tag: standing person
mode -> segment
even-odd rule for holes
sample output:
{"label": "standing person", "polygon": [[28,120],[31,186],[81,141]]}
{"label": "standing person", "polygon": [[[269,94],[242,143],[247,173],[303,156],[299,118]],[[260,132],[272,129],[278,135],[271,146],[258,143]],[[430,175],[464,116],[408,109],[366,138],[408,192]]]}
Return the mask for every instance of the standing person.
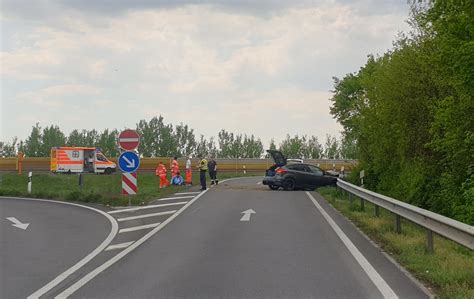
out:
{"label": "standing person", "polygon": [[211,181],[211,186],[215,184],[216,185],[218,184],[217,175],[217,164],[213,157],[212,156],[210,160],[208,163],[208,168]]}
{"label": "standing person", "polygon": [[179,163],[177,161],[177,157],[175,156],[172,161],[171,166],[170,164],[171,173],[171,177],[177,176],[176,175],[179,171]]}
{"label": "standing person", "polygon": [[200,179],[201,189],[202,191],[206,190],[206,179],[207,163],[208,163],[206,159],[205,158],[201,158],[199,163],[198,168],[200,171]]}
{"label": "standing person", "polygon": [[169,183],[166,176],[167,174],[167,170],[164,164],[160,160],[158,167],[157,165],[156,173],[155,171],[156,176],[159,176],[160,182],[160,188],[164,188],[168,186],[169,184]]}
{"label": "standing person", "polygon": [[191,156],[189,156],[186,162],[185,180],[185,184],[188,185],[192,185],[192,167]]}

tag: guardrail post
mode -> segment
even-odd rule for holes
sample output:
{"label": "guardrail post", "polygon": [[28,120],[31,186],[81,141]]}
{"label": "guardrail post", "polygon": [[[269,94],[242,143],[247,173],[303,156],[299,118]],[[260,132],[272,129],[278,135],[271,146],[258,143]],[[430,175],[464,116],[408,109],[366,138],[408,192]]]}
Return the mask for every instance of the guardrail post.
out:
{"label": "guardrail post", "polygon": [[379,217],[380,215],[379,210],[379,206],[378,205],[374,205],[374,209],[375,207],[374,212],[375,217]]}
{"label": "guardrail post", "polygon": [[361,198],[360,200],[361,210],[364,211],[365,209],[365,203],[364,199]]}
{"label": "guardrail post", "polygon": [[401,216],[399,215],[395,215],[395,229],[396,233],[400,234],[401,232]]}
{"label": "guardrail post", "polygon": [[427,253],[432,254],[434,252],[433,239],[433,232],[430,230],[428,229],[426,230],[427,234],[427,249],[426,247]]}

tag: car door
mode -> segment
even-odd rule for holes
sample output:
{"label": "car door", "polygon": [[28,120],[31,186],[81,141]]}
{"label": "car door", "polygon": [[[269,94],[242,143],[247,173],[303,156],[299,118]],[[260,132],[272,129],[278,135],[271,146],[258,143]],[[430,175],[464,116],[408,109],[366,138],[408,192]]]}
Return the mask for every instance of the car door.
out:
{"label": "car door", "polygon": [[327,185],[326,179],[324,176],[324,171],[317,167],[312,165],[307,165],[307,166],[310,171],[310,177],[311,177],[308,182],[309,185],[317,187],[318,186],[322,186]]}
{"label": "car door", "polygon": [[299,164],[291,164],[286,166],[287,168],[291,170],[291,172],[294,176],[296,181],[297,186],[307,186],[310,179],[309,176],[310,175],[308,171],[309,169],[305,166],[307,165]]}
{"label": "car door", "polygon": [[276,166],[281,167],[287,164],[287,160],[285,156],[283,155],[281,151],[275,150],[267,150],[267,153],[272,157],[274,161]]}

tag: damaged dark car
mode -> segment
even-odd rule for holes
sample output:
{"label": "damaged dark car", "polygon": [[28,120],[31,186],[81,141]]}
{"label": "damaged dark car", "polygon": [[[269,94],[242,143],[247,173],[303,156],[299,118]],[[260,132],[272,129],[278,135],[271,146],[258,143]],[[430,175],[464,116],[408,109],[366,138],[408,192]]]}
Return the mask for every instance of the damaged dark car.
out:
{"label": "damaged dark car", "polygon": [[287,163],[287,159],[279,150],[267,150],[267,153],[274,159],[274,164],[266,170],[266,173],[262,183],[273,190],[277,190],[280,188],[289,191],[300,189],[309,190],[315,190],[317,187],[331,185],[335,185],[337,181],[337,175],[332,175],[313,165],[304,163],[297,163],[291,164]]}

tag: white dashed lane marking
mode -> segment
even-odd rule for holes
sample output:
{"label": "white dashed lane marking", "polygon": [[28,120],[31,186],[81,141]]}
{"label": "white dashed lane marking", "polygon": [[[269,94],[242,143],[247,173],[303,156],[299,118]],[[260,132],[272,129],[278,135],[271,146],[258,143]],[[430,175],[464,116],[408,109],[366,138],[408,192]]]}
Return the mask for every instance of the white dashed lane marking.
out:
{"label": "white dashed lane marking", "polygon": [[146,229],[153,228],[159,225],[161,223],[152,223],[154,224],[149,224],[145,225],[132,227],[128,228],[122,229],[119,230],[119,233],[123,233],[128,232],[142,230]]}
{"label": "white dashed lane marking", "polygon": [[120,218],[116,220],[119,222],[120,222],[132,220],[151,217],[165,215],[173,214],[178,211],[176,210],[171,210],[173,211],[169,211],[156,213],[142,215],[130,217]]}
{"label": "white dashed lane marking", "polygon": [[128,242],[112,245],[106,248],[105,251],[120,249],[126,248],[135,242],[133,241],[129,242]]}
{"label": "white dashed lane marking", "polygon": [[174,197],[164,198],[158,199],[158,201],[165,201],[169,200],[184,199],[193,198],[196,196],[182,196],[178,197]]}
{"label": "white dashed lane marking", "polygon": [[151,205],[140,207],[131,208],[118,210],[108,212],[109,214],[113,214],[125,212],[130,212],[147,209],[157,208],[166,207],[170,206],[183,205],[187,203],[187,201],[182,202],[173,203],[156,205]]}
{"label": "white dashed lane marking", "polygon": [[181,195],[194,194],[198,194],[202,192],[182,192],[180,193],[175,193],[175,195]]}

